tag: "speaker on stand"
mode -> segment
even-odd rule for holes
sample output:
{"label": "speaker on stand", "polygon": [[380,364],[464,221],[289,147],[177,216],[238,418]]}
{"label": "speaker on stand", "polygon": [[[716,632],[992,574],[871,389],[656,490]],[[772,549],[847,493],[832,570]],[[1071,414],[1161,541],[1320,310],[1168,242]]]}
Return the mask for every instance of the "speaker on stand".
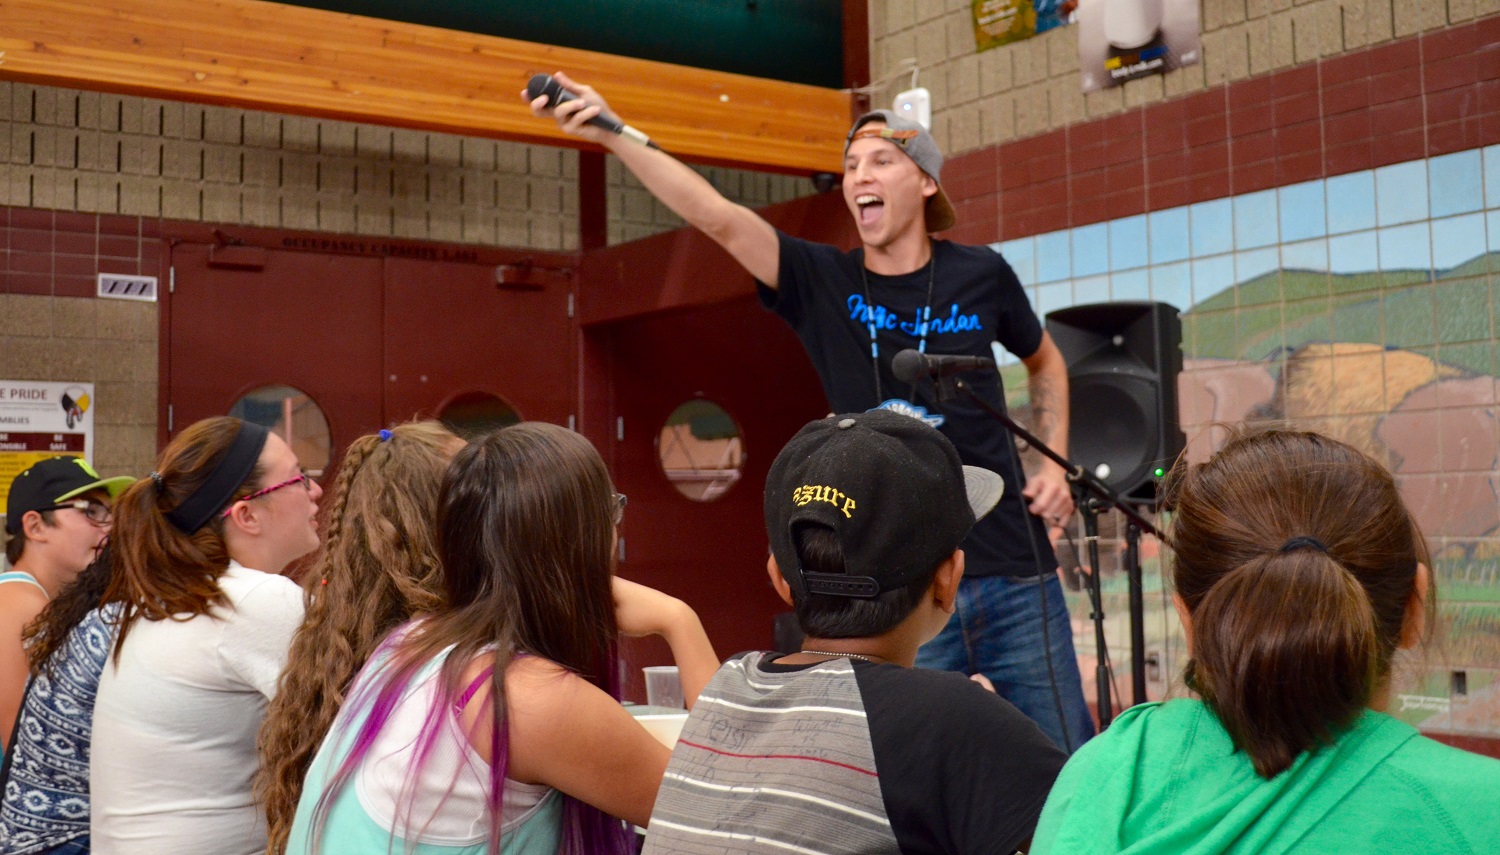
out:
{"label": "speaker on stand", "polygon": [[1158,480],[1184,448],[1185,438],[1178,424],[1177,379],[1182,367],[1181,323],[1177,308],[1165,303],[1122,302],[1076,306],[1051,312],[1046,317],[1047,328],[1068,366],[1070,409],[1069,457],[1101,477],[1111,488],[1133,503],[1155,507]]}
{"label": "speaker on stand", "polygon": [[[1182,366],[1180,314],[1175,307],[1160,302],[1120,302],[1073,306],[1047,314],[1046,327],[1067,363],[1069,384],[1069,458],[1095,475],[1125,500],[1144,509],[1156,509],[1160,479],[1184,449],[1186,439],[1179,426],[1177,382]],[[1133,693],[1136,704],[1146,701],[1143,611],[1139,542],[1140,530],[1127,520],[1125,565],[1129,580]],[[1097,539],[1096,509],[1086,495],[1080,503],[1088,536]],[[1100,584],[1096,557],[1092,584]],[[1107,708],[1107,699],[1101,699],[1101,709]]]}

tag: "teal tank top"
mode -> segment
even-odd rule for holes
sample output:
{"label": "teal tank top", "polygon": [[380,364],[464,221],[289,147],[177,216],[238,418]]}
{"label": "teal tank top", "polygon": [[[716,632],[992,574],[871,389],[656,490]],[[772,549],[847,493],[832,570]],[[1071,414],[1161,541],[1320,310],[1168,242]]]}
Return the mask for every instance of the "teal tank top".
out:
{"label": "teal tank top", "polygon": [[[358,855],[381,852],[418,855],[482,855],[488,851],[489,818],[482,801],[490,769],[468,744],[454,716],[444,722],[410,803],[404,798],[414,750],[413,739],[434,700],[438,671],[447,651],[424,667],[403,694],[384,730],[333,802],[314,847],[312,817],[330,778],[350,753],[354,737],[370,713],[366,687],[379,665],[367,666],[349,691],[350,704],[361,703],[357,710],[345,705],[309,769],[288,840],[287,855]],[[555,855],[560,847],[563,797],[554,789],[506,780],[503,798],[502,855]],[[415,832],[412,840],[391,829],[404,827],[408,817]]]}

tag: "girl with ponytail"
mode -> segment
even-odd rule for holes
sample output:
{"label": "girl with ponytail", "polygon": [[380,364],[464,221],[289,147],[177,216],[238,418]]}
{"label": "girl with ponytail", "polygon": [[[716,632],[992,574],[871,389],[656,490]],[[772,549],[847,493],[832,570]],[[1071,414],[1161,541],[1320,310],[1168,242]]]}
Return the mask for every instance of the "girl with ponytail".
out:
{"label": "girl with ponytail", "polygon": [[265,850],[265,824],[250,787],[256,767],[255,739],[303,613],[301,589],[281,572],[319,545],[314,518],[322,489],[299,468],[297,457],[282,439],[261,426],[229,417],[214,417],[184,428],[162,451],[156,471],[127,489],[115,504],[111,546],[112,569],[102,599],[118,624],[113,648],[101,674],[93,718],[93,748],[90,760],[91,838],[95,850],[123,855],[200,855],[204,853],[259,855]]}
{"label": "girl with ponytail", "polygon": [[549,423],[524,423],[494,432],[459,451],[444,475],[438,499],[437,548],[443,580],[441,606],[390,633],[357,677],[308,771],[286,847],[288,855],[352,855],[375,852],[457,855],[624,855],[633,843],[620,819],[645,826],[670,755],[618,703],[617,633],[663,635],[680,668],[689,705],[719,665],[697,616],[682,602],[612,575],[624,496],[615,494],[602,459],[582,436]]}
{"label": "girl with ponytail", "polygon": [[1427,548],[1388,471],[1356,449],[1315,433],[1274,430],[1235,435],[1204,464],[1175,469],[1167,494],[1176,514],[1170,530],[1174,598],[1189,646],[1186,683],[1199,697],[1132,707],[1069,761],[1048,800],[1034,839],[1033,853],[1185,853],[1380,852],[1500,853],[1500,762],[1440,745],[1386,714],[1394,653],[1420,644],[1433,612],[1433,588]]}
{"label": "girl with ponytail", "polygon": [[308,766],[342,705],[349,685],[381,640],[394,628],[418,615],[436,611],[443,602],[441,573],[433,529],[438,509],[438,493],[445,468],[464,442],[437,422],[414,422],[358,438],[346,450],[330,500],[324,502],[324,545],[304,581],[306,618],[293,640],[287,666],[259,737],[260,769],[255,783],[268,816],[268,855],[283,853]]}

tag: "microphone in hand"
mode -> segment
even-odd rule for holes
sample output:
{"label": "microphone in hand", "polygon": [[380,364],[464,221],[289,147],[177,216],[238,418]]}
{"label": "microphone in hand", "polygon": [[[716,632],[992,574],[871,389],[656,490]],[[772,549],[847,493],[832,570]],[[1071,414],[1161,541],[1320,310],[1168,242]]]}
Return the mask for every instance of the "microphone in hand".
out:
{"label": "microphone in hand", "polygon": [[907,383],[915,383],[920,379],[928,377],[939,378],[959,373],[997,369],[993,359],[979,356],[926,354],[914,349],[903,349],[894,356],[891,364],[892,372],[898,380]]}
{"label": "microphone in hand", "polygon": [[[563,104],[577,99],[577,95],[565,88],[550,74],[535,74],[528,82],[526,92],[528,100],[533,101],[542,96],[547,98],[546,107],[555,108]],[[644,134],[613,117],[602,114],[590,119],[585,123],[614,134],[623,136],[637,143],[653,148],[659,148]]]}

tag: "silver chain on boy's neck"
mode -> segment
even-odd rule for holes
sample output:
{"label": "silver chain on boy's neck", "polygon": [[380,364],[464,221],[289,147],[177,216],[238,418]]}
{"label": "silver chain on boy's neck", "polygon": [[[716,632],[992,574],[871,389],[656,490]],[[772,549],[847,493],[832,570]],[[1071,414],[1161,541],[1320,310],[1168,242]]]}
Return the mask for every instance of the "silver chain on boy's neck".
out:
{"label": "silver chain on boy's neck", "polygon": [[806,654],[820,655],[837,658],[844,657],[860,659],[875,664],[885,664],[885,660],[875,657],[866,655],[851,653],[840,653],[815,650],[805,649],[798,652]]}

